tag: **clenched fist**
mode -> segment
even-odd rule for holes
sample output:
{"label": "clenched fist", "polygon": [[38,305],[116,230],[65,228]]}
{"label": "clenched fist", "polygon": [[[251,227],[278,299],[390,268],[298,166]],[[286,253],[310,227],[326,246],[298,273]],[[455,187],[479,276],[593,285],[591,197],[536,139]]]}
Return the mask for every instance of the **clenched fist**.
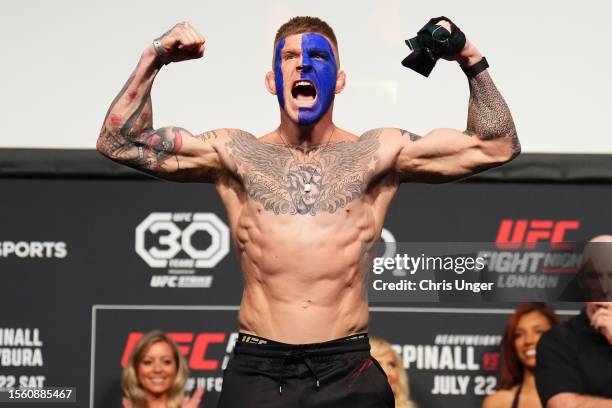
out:
{"label": "clenched fist", "polygon": [[154,41],[156,52],[162,63],[167,64],[167,63],[200,58],[203,56],[205,48],[205,39],[189,22],[182,22],[177,24],[159,38]]}

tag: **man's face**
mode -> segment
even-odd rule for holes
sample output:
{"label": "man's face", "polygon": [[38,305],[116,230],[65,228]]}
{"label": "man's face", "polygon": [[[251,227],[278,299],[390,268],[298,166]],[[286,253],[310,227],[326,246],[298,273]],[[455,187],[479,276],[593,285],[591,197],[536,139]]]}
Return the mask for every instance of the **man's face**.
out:
{"label": "man's face", "polygon": [[581,286],[586,294],[588,299],[595,300],[612,300],[612,270],[608,264],[606,268],[597,268],[593,266],[591,262],[587,262],[580,272],[579,277]]}
{"label": "man's face", "polygon": [[338,69],[335,55],[332,45],[323,35],[315,33],[303,33],[289,36],[279,42],[275,50],[274,71],[276,90],[280,107],[285,110],[290,118],[301,125],[307,126],[316,123],[329,109],[334,99]]}
{"label": "man's face", "polygon": [[590,242],[587,245],[583,254],[584,258],[584,264],[579,273],[579,277],[580,283],[587,296],[590,300],[600,300],[598,301],[612,300],[612,243],[608,242]]}

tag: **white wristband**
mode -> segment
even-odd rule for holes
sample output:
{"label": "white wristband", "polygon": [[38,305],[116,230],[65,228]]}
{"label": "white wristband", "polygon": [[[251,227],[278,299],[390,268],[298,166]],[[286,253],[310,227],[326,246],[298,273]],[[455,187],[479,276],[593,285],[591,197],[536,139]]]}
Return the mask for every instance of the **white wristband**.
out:
{"label": "white wristband", "polygon": [[153,46],[156,53],[162,64],[164,65],[168,64],[169,61],[167,61],[168,54],[161,44],[161,40],[158,38],[153,40]]}

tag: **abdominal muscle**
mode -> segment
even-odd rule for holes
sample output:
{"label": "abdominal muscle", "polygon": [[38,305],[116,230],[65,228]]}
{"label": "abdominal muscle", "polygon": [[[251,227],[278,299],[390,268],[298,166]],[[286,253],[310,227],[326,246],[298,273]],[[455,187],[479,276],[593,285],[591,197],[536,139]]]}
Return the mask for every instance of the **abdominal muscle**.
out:
{"label": "abdominal muscle", "polygon": [[301,344],[327,341],[367,331],[368,310],[363,263],[364,253],[380,235],[381,226],[376,225],[371,209],[359,199],[332,214],[302,215],[278,215],[262,209],[260,204],[249,201],[233,220],[230,213],[230,222],[239,252],[245,284],[239,315],[240,330],[247,333],[290,344]]}

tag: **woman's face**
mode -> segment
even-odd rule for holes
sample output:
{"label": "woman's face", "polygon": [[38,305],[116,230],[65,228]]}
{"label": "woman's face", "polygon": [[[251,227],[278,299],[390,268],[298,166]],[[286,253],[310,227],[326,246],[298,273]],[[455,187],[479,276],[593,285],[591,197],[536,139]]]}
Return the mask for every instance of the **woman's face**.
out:
{"label": "woman's face", "polygon": [[169,392],[175,379],[177,372],[177,367],[171,346],[163,340],[150,345],[145,351],[142,359],[138,365],[137,369],[139,382],[146,393],[158,396]]}
{"label": "woman's face", "polygon": [[376,359],[380,364],[384,371],[387,376],[388,381],[394,393],[396,389],[398,380],[398,368],[396,364],[395,357],[393,351],[387,350],[385,353],[375,356]]}
{"label": "woman's face", "polygon": [[537,311],[533,311],[523,315],[519,320],[514,335],[514,344],[517,355],[522,364],[529,369],[535,369],[536,363],[536,345],[542,334],[550,329],[551,325],[548,319],[541,313]]}

